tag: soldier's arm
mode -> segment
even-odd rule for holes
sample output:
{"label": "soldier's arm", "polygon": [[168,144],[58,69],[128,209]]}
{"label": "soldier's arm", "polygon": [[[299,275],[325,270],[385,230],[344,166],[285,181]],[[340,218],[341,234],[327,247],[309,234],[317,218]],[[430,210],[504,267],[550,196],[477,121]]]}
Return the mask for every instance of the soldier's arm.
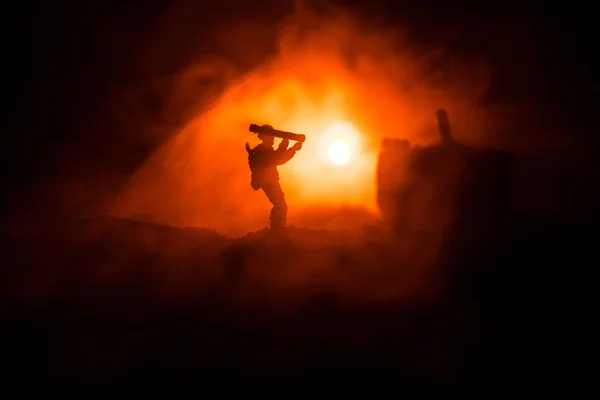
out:
{"label": "soldier's arm", "polygon": [[283,151],[278,151],[276,154],[276,164],[278,165],[282,165],[286,163],[295,156],[297,150],[293,148],[290,148]]}
{"label": "soldier's arm", "polygon": [[289,145],[289,140],[287,139],[283,139],[280,143],[276,151],[279,152],[283,152],[287,150]]}

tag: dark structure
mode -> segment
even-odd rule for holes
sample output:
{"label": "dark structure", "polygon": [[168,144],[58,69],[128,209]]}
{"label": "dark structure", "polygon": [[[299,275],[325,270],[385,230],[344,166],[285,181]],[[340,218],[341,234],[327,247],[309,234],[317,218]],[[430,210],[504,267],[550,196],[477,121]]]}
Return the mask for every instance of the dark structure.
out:
{"label": "dark structure", "polygon": [[438,144],[422,147],[412,146],[407,140],[384,139],[378,163],[377,181],[379,206],[384,217],[392,226],[396,233],[426,232],[439,238],[443,247],[461,252],[469,248],[478,247],[492,240],[495,235],[502,231],[509,207],[510,159],[507,153],[474,147],[456,142],[452,136],[448,113],[442,109],[437,112],[439,132],[441,139]]}
{"label": "dark structure", "polygon": [[[581,289],[597,247],[593,238],[598,226],[600,197],[598,189],[599,175],[597,151],[583,146],[555,147],[543,142],[506,145],[501,151],[460,143],[452,138],[448,115],[440,109],[438,116],[441,141],[433,146],[417,147],[403,140],[384,139],[378,162],[378,202],[384,218],[403,242],[417,243],[417,251],[434,253],[433,262],[440,273],[439,281],[444,288],[446,302],[456,304],[476,317],[477,338],[464,354],[465,376],[482,378],[488,370],[499,376],[530,380],[530,365],[555,365],[556,353],[571,353],[572,342],[557,340],[552,352],[548,352],[547,341],[540,341],[561,324],[568,326],[574,324],[566,314],[576,315],[581,304],[592,304],[592,300],[581,300],[573,292],[592,293]],[[574,307],[565,303],[575,298]]]}
{"label": "dark structure", "polygon": [[383,140],[378,162],[377,181],[379,207],[384,217],[398,234],[420,231],[437,233],[446,240],[454,242],[454,248],[469,244],[481,244],[492,239],[510,223],[512,231],[523,231],[523,225],[537,225],[547,223],[582,226],[598,220],[600,199],[597,183],[600,175],[597,166],[597,151],[580,146],[562,147],[557,148],[545,143],[517,145],[496,149],[460,143],[452,136],[450,120],[446,111],[442,109],[437,112],[440,143],[421,147],[404,140],[387,138]]}

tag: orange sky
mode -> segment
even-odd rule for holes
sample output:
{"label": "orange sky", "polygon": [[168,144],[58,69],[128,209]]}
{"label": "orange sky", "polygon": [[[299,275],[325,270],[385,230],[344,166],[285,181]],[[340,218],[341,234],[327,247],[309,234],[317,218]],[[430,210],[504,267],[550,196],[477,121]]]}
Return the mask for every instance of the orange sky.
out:
{"label": "orange sky", "polygon": [[[486,69],[477,64],[466,70],[456,70],[456,78],[443,87],[433,87],[422,78],[419,66],[429,55],[423,55],[420,60],[389,31],[361,31],[357,20],[345,15],[324,19],[305,13],[302,17],[292,16],[282,27],[278,54],[258,68],[234,79],[219,99],[190,122],[148,160],[136,174],[115,208],[115,214],[179,226],[199,226],[215,229],[226,234],[235,234],[263,228],[267,225],[270,206],[264,194],[251,189],[245,142],[256,145],[259,139],[247,130],[250,124],[269,124],[278,129],[305,134],[307,139],[302,150],[287,164],[279,168],[290,211],[290,224],[311,225],[309,220],[294,220],[294,214],[303,208],[325,204],[329,206],[357,206],[376,212],[375,195],[375,169],[380,140],[383,136],[405,138],[421,144],[435,139],[435,109],[444,106],[452,115],[461,114],[470,125],[453,124],[460,129],[476,127],[482,119],[473,103],[484,87]],[[352,154],[346,165],[334,165],[327,157],[328,147],[336,137],[348,141]],[[182,87],[207,67],[199,61],[180,74]],[[470,80],[462,79],[468,73]]]}

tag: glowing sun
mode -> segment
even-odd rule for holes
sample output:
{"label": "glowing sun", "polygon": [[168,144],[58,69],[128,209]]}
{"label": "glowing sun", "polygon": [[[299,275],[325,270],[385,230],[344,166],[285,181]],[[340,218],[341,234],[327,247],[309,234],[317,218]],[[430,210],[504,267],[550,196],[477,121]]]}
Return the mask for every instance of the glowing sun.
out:
{"label": "glowing sun", "polygon": [[341,140],[339,139],[332,142],[328,147],[327,153],[329,160],[335,164],[341,165],[346,164],[349,160],[351,156],[351,152],[350,145],[346,140]]}
{"label": "glowing sun", "polygon": [[348,122],[342,121],[338,121],[327,128],[320,138],[320,146],[323,157],[326,162],[339,166],[348,164],[355,156],[358,151],[360,134],[353,125]]}

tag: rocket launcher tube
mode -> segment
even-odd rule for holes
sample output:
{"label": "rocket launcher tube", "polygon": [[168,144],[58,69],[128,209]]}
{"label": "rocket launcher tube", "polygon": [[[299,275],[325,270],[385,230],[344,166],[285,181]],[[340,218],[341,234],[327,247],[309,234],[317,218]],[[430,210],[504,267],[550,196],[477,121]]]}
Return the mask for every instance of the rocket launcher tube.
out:
{"label": "rocket launcher tube", "polygon": [[305,134],[300,134],[289,132],[279,130],[267,127],[256,125],[258,124],[251,124],[248,131],[258,134],[264,134],[286,139],[292,140],[300,142],[305,142],[306,138]]}

